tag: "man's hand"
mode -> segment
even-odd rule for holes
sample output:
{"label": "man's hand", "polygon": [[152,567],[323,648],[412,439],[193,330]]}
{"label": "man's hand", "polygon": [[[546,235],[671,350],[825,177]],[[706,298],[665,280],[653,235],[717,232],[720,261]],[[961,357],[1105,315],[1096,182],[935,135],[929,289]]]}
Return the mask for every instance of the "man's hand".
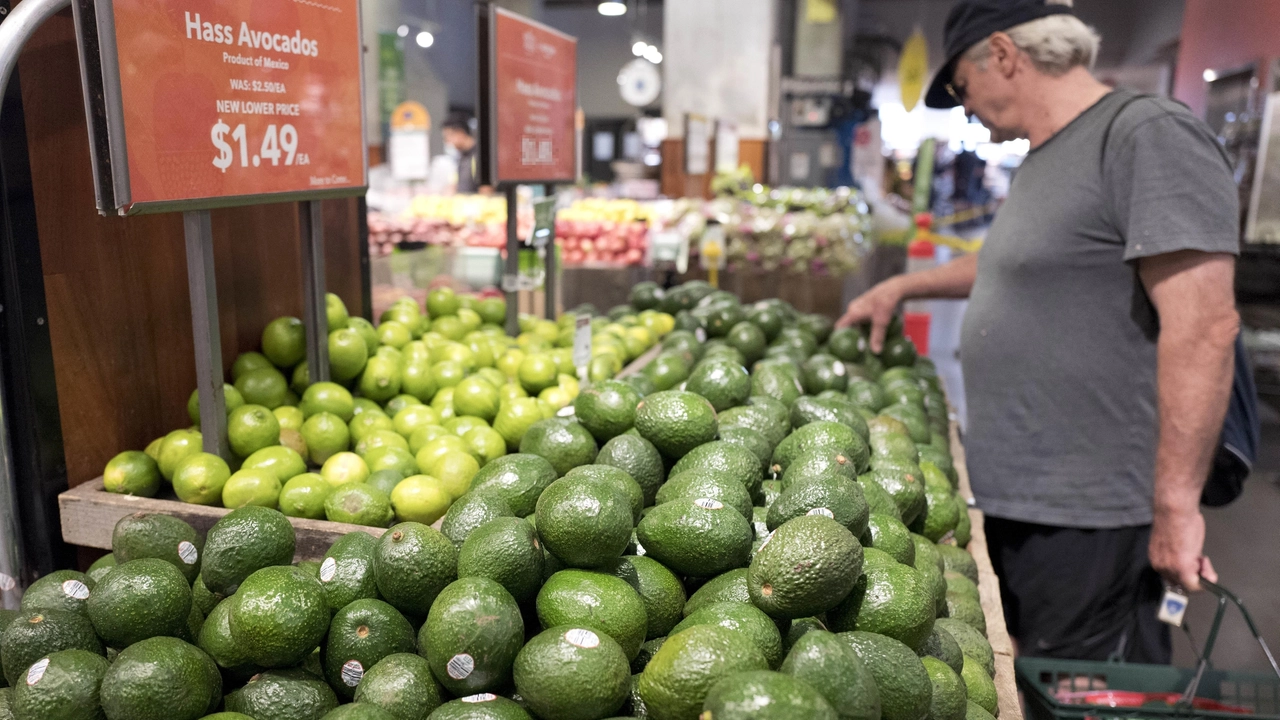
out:
{"label": "man's hand", "polygon": [[881,352],[883,345],[887,327],[902,299],[901,293],[897,288],[896,278],[891,278],[875,286],[851,302],[845,313],[836,323],[837,327],[847,327],[858,323],[871,322],[870,349],[875,353]]}
{"label": "man's hand", "polygon": [[1217,582],[1217,575],[1208,557],[1202,554],[1205,537],[1205,521],[1198,508],[1190,512],[1157,512],[1153,522],[1149,548],[1149,557],[1153,567],[1167,580],[1180,586],[1188,591],[1197,591],[1201,589],[1199,580],[1201,576],[1212,582]]}

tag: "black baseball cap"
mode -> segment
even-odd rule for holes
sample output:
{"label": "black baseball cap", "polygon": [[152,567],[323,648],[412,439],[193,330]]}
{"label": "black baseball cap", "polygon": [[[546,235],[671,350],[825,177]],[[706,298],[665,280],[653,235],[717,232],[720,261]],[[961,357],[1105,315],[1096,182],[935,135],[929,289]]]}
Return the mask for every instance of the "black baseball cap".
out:
{"label": "black baseball cap", "polygon": [[945,24],[944,45],[947,60],[934,77],[925,96],[926,107],[942,109],[952,108],[959,104],[947,88],[952,80],[955,63],[964,52],[993,33],[1006,30],[1021,24],[1052,15],[1072,13],[1069,6],[1060,4],[1050,4],[1045,0],[962,0],[951,9]]}

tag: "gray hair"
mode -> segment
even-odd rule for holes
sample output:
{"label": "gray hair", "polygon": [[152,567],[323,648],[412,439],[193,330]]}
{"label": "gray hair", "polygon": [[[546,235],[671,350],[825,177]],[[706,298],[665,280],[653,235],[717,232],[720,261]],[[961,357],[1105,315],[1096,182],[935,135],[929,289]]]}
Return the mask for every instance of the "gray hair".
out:
{"label": "gray hair", "polygon": [[[1074,67],[1081,66],[1092,69],[1097,57],[1100,40],[1099,34],[1074,15],[1058,13],[1015,26],[1006,31],[1017,48],[1026,53],[1037,70],[1051,76],[1061,76]],[[978,43],[965,52],[963,58],[982,67],[993,52],[988,39]],[[1048,0],[1047,4],[1057,4],[1071,6],[1073,0]]]}

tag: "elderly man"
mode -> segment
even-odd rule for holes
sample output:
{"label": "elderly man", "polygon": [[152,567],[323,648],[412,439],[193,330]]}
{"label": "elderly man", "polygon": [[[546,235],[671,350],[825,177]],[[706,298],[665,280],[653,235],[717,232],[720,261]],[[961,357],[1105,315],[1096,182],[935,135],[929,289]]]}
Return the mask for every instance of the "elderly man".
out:
{"label": "elderly man", "polygon": [[992,131],[993,141],[1027,138],[1031,147],[979,253],[928,271],[891,278],[852,302],[840,323],[871,322],[873,348],[880,348],[886,324],[901,301],[916,298],[970,298],[962,334],[962,357],[969,412],[966,446],[973,491],[984,513],[993,562],[1001,580],[1008,624],[1022,654],[1092,659],[1115,655],[1133,662],[1169,662],[1171,650],[1168,628],[1155,619],[1164,581],[1195,591],[1201,577],[1217,579],[1203,549],[1205,526],[1198,504],[1228,404],[1238,323],[1233,294],[1234,257],[1238,250],[1238,201],[1231,173],[1209,129],[1177,103],[1110,89],[1090,75],[1100,39],[1070,11],[1070,0],[961,0],[945,25],[948,59],[925,98],[931,108],[962,105]]}

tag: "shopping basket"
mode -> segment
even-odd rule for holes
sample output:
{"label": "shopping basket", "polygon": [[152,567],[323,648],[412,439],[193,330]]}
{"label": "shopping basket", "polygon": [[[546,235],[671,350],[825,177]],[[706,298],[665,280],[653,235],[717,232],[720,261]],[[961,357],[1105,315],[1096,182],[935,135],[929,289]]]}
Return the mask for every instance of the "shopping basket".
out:
{"label": "shopping basket", "polygon": [[[1131,664],[1115,661],[1081,661],[1040,658],[1018,658],[1015,664],[1017,685],[1022,692],[1029,720],[1099,720],[1141,718],[1239,718],[1247,715],[1259,720],[1280,719],[1280,668],[1241,600],[1222,586],[1203,580],[1201,584],[1218,598],[1218,607],[1203,650],[1194,669],[1181,669],[1166,665]],[[1260,644],[1275,674],[1265,674],[1217,670],[1212,667],[1210,658],[1228,603],[1238,607],[1251,631]]]}

